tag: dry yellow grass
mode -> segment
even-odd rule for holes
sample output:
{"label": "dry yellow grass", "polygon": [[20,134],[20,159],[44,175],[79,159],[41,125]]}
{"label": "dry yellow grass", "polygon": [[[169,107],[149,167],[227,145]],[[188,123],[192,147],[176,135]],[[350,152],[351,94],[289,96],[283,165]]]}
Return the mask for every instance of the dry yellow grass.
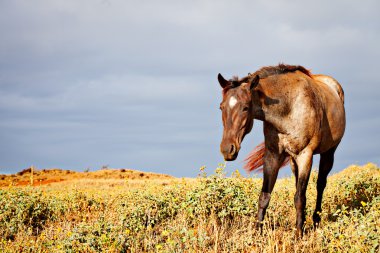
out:
{"label": "dry yellow grass", "polygon": [[60,182],[31,187],[8,186],[0,189],[0,252],[207,252],[379,252],[380,202],[380,170],[375,164],[368,164],[364,166],[352,166],[330,177],[324,196],[321,226],[314,231],[311,218],[316,199],[316,172],[312,173],[307,193],[307,208],[306,233],[302,240],[297,240],[294,233],[295,213],[293,198],[295,190],[293,177],[279,179],[274,190],[262,233],[255,229],[257,202],[262,180],[242,177],[237,173],[230,177],[226,177],[222,168],[218,168],[215,175],[193,179],[184,179],[161,177],[154,179],[146,179],[112,178],[111,173],[104,173],[108,178],[74,178]]}

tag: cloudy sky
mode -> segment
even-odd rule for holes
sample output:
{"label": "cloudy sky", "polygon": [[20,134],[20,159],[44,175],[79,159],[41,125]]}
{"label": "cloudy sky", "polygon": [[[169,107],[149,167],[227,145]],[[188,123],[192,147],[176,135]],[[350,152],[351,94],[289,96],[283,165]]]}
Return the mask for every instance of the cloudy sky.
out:
{"label": "cloudy sky", "polygon": [[[347,127],[345,136],[337,152],[334,172],[351,164],[380,163],[380,89],[378,80],[380,51],[380,2],[376,0],[306,1],[184,1],[66,0],[42,1],[0,0],[0,173],[12,173],[33,165],[39,168],[56,167],[81,171],[88,168],[94,170],[106,165],[115,168],[126,168],[165,173],[177,176],[197,176],[200,167],[205,165],[211,172],[223,159],[218,150],[222,132],[220,107],[221,93],[216,77],[220,71],[225,77],[244,75],[266,65],[274,65],[280,62],[302,65],[316,73],[329,74],[341,82],[346,94]],[[245,139],[237,161],[227,164],[228,171],[241,168],[244,159],[251,149],[263,140],[261,121],[255,121],[254,131]],[[282,174],[291,173],[287,167]]]}

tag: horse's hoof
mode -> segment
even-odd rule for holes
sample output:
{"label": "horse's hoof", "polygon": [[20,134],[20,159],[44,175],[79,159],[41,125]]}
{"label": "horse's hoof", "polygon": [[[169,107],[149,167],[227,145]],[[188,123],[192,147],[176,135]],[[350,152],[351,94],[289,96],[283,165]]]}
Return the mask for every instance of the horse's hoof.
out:
{"label": "horse's hoof", "polygon": [[313,215],[313,219],[314,227],[318,227],[320,223],[321,219],[320,215],[318,213],[314,213]]}
{"label": "horse's hoof", "polygon": [[255,227],[257,231],[261,234],[262,233],[263,223],[258,221],[258,223],[257,221]]}
{"label": "horse's hoof", "polygon": [[301,239],[303,236],[303,230],[298,228],[297,229],[296,234],[296,238],[299,239]]}

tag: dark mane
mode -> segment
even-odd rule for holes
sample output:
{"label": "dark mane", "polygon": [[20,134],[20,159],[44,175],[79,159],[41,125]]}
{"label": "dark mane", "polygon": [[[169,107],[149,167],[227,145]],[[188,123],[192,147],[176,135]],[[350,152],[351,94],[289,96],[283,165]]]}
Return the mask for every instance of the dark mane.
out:
{"label": "dark mane", "polygon": [[313,77],[312,76],[311,72],[302,66],[296,65],[292,65],[280,64],[276,66],[270,66],[264,67],[260,69],[250,76],[260,75],[258,76],[261,78],[265,78],[274,75],[278,75],[287,73],[292,72],[299,71],[309,76],[309,77]]}
{"label": "dark mane", "polygon": [[236,87],[240,86],[241,83],[248,82],[254,78],[258,75],[261,78],[266,78],[270,76],[277,75],[279,75],[291,72],[299,71],[305,74],[310,77],[312,77],[312,76],[311,72],[302,66],[298,65],[290,65],[282,64],[282,63],[276,66],[269,66],[263,67],[252,74],[250,73],[246,76],[240,79],[239,80],[238,76],[233,76],[231,80],[230,78],[231,85],[228,86],[223,89],[223,94],[224,94],[229,90]]}

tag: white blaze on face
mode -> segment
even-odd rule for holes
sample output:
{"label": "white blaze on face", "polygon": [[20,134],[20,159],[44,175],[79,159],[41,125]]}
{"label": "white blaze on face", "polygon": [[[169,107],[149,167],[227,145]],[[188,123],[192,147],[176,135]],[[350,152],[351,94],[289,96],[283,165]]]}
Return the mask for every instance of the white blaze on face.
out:
{"label": "white blaze on face", "polygon": [[236,105],[237,101],[237,99],[236,98],[232,96],[229,101],[229,105],[231,109]]}

